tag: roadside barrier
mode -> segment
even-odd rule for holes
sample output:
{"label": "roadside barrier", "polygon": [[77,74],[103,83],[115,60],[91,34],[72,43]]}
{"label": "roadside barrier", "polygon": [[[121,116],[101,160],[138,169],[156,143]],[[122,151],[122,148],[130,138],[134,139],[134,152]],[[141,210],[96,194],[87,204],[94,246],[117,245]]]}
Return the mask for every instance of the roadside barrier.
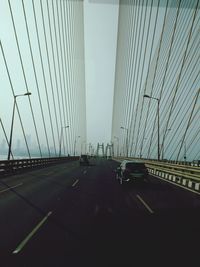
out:
{"label": "roadside barrier", "polygon": [[130,158],[112,158],[120,162],[124,160],[140,160],[145,163],[145,164],[148,169],[150,174],[161,178],[165,180],[178,185],[184,187],[191,189],[195,191],[200,192],[200,167],[196,165],[191,166],[193,165],[189,164],[187,165],[185,164],[181,165],[180,163],[178,164],[153,160],[142,159]]}
{"label": "roadside barrier", "polygon": [[54,157],[50,158],[39,158],[29,159],[9,160],[1,160],[0,163],[0,177],[4,177],[6,175],[12,175],[19,172],[31,169],[37,168],[41,168],[46,167],[50,165],[53,165],[68,162],[78,160],[79,157]]}

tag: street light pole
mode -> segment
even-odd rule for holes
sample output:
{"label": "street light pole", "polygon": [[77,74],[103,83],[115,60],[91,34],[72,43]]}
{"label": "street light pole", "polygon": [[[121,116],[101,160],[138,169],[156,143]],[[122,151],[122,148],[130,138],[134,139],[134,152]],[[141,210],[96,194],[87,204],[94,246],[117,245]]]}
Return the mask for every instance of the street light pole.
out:
{"label": "street light pole", "polygon": [[63,129],[65,128],[69,128],[69,124],[68,126],[62,126],[61,129],[60,141],[59,148],[59,157],[61,157],[61,148],[63,133]]}
{"label": "street light pole", "polygon": [[18,95],[14,95],[13,111],[12,114],[11,128],[10,133],[9,145],[8,154],[7,160],[10,160],[11,151],[12,141],[13,130],[14,122],[15,110],[16,102],[16,98],[22,96],[27,96],[31,95],[31,92],[26,92],[28,93]]}
{"label": "street light pole", "polygon": [[[164,136],[163,136],[163,142],[162,142],[162,161],[164,159],[164,153],[165,151],[164,151]],[[165,135],[167,135],[168,132],[172,129],[170,128],[166,130],[166,134]],[[164,134],[163,134],[164,135]]]}
{"label": "street light pole", "polygon": [[184,142],[184,159],[186,165],[186,157],[187,159],[186,154],[186,139]]}
{"label": "street light pole", "polygon": [[117,149],[117,157],[119,157],[119,137],[114,136],[115,139],[117,139],[117,144],[118,142]]}
{"label": "street light pole", "polygon": [[80,136],[76,136],[78,137],[75,137],[74,148],[74,157],[75,155],[76,146],[77,138],[80,138]]}
{"label": "street light pole", "polygon": [[160,127],[159,123],[160,119],[159,117],[160,117],[159,113],[160,105],[160,99],[156,98],[150,96],[145,94],[145,95],[142,96],[144,97],[156,100],[157,102],[157,110],[158,124],[158,162],[160,159]]}
{"label": "street light pole", "polygon": [[121,129],[126,130],[126,157],[128,157],[128,128],[122,127],[120,127]]}

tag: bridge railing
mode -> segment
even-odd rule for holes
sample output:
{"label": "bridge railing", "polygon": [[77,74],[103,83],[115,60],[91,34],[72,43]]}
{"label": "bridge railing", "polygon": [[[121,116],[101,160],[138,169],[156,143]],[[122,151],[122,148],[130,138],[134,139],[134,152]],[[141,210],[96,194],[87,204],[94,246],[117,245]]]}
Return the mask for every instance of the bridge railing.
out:
{"label": "bridge railing", "polygon": [[[143,161],[149,170],[150,174],[154,175],[177,184],[181,185],[181,186],[190,188],[196,191],[200,192],[200,168],[199,166],[195,166],[182,164],[175,164],[175,162],[171,163],[167,162],[153,160],[141,159],[136,159]],[[120,162],[120,161],[125,160],[133,160],[137,158],[112,158],[114,159]]]}
{"label": "bridge railing", "polygon": [[6,175],[11,175],[19,172],[22,171],[35,168],[39,168],[46,167],[50,165],[56,164],[73,161],[78,160],[78,157],[54,157],[50,158],[37,158],[29,159],[9,160],[1,160],[0,163],[0,177],[2,177]]}

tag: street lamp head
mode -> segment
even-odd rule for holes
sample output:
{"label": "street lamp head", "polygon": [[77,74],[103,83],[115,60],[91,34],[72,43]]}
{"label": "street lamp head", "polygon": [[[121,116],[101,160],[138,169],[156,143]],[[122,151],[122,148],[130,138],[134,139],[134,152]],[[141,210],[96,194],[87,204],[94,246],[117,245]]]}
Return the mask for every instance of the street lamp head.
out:
{"label": "street lamp head", "polygon": [[150,96],[145,94],[144,96],[143,94],[143,97],[150,98]]}
{"label": "street lamp head", "polygon": [[31,92],[28,92],[23,95],[25,96],[31,95]]}

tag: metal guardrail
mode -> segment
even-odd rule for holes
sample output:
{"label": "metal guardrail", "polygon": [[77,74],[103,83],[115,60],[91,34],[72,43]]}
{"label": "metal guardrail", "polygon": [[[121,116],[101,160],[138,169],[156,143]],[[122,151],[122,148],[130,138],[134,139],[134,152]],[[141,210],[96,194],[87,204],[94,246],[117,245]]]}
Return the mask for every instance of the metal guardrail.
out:
{"label": "metal guardrail", "polygon": [[56,164],[73,161],[78,160],[79,157],[53,157],[51,158],[39,158],[29,159],[9,160],[1,160],[0,163],[0,177],[4,177],[6,175],[12,175],[19,172],[24,171],[29,169],[46,167],[50,165]]}
{"label": "metal guardrail", "polygon": [[[173,163],[159,161],[153,160],[137,159],[138,160],[145,162],[145,164],[149,170],[149,172],[153,175],[155,175],[164,179],[180,185],[183,187],[187,187],[196,191],[200,192],[200,167],[196,166],[175,164]],[[112,158],[118,161],[129,160],[137,160],[135,159],[137,158]]]}

